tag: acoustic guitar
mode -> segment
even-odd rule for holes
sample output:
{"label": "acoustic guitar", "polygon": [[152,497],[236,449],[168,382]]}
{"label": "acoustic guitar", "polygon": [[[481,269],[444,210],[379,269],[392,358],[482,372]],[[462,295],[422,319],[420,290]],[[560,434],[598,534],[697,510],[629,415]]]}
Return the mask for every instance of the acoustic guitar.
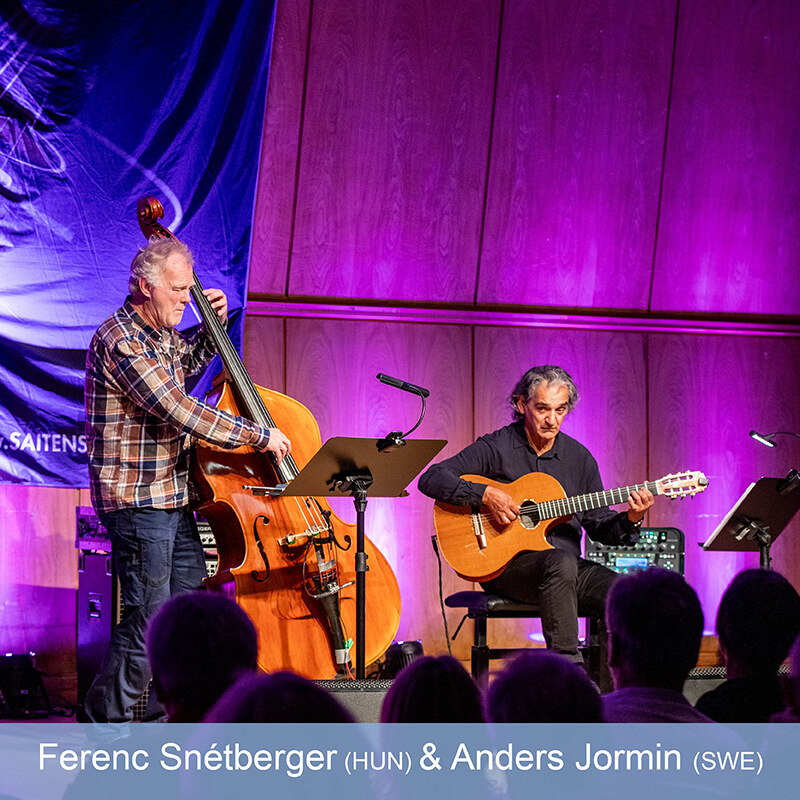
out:
{"label": "acoustic guitar", "polygon": [[700,472],[684,472],[665,476],[659,480],[642,484],[569,497],[555,478],[543,473],[530,473],[511,483],[503,483],[475,475],[462,475],[463,480],[494,486],[508,493],[520,508],[518,519],[506,525],[500,525],[484,507],[478,510],[468,506],[455,506],[437,501],[434,508],[434,523],[442,554],[449,565],[462,577],[471,581],[486,581],[498,576],[518,553],[552,548],[546,537],[550,529],[567,520],[576,513],[627,502],[630,493],[646,488],[654,495],[664,495],[674,499],[696,494],[707,489],[708,479]]}

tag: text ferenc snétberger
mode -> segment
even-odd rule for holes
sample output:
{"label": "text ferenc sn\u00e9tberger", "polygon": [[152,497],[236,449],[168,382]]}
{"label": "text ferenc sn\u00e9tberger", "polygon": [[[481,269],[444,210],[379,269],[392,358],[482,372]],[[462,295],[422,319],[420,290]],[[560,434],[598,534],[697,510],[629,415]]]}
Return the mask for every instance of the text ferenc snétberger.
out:
{"label": "text ferenc sn\u00e9tberger", "polygon": [[[279,771],[293,778],[301,777],[306,771],[333,771],[346,761],[346,756],[354,756],[352,772],[392,769],[391,764],[410,764],[409,753],[401,753],[396,761],[377,761],[374,753],[341,753],[335,749],[264,749],[250,750],[236,742],[219,746],[213,744],[205,750],[184,749],[177,743],[166,743],[161,746],[159,760],[154,763],[149,752],[143,749],[60,749],[58,743],[40,743],[39,752],[39,771],[55,767],[68,772],[77,771],[119,772],[148,770],[152,762],[165,771]],[[464,743],[459,744],[450,760],[444,759],[433,743],[427,743],[416,765],[424,771],[447,770],[451,772],[492,770],[525,772],[544,771],[556,772],[571,768],[581,772],[592,771],[623,771],[632,772],[681,771],[681,755],[678,750],[662,748],[659,742],[652,748],[630,749],[609,749],[595,748],[588,742],[571,764],[561,749],[525,749],[510,743],[506,746],[487,749],[471,749]]]}

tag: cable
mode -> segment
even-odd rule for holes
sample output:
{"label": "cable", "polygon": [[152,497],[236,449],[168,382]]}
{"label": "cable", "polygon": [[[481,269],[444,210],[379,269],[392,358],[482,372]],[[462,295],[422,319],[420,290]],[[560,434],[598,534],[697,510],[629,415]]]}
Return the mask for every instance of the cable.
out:
{"label": "cable", "polygon": [[436,533],[431,536],[432,546],[437,557],[438,567],[438,582],[440,605],[445,633],[448,650],[448,654],[452,656],[451,642],[449,634],[448,622],[446,617],[443,593],[442,566],[442,560],[439,551]]}

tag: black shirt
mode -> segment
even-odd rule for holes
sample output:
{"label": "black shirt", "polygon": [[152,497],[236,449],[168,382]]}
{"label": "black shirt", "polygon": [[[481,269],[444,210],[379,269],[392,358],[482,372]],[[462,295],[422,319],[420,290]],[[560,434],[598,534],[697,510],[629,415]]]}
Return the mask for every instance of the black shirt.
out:
{"label": "black shirt", "polygon": [[[430,467],[420,478],[418,486],[424,494],[453,505],[480,507],[485,485],[463,480],[460,475],[473,474],[506,483],[512,482],[529,473],[538,472],[550,475],[560,483],[568,497],[602,491],[603,487],[597,463],[589,451],[576,440],[561,432],[556,437],[550,450],[539,457],[528,441],[522,420],[483,436],[456,455]],[[546,539],[554,546],[570,550],[576,555],[580,554],[581,527],[594,540],[610,545],[636,543],[639,529],[629,521],[626,511],[617,513],[606,507],[575,514],[568,522],[552,528]],[[541,501],[553,498],[531,498]]]}

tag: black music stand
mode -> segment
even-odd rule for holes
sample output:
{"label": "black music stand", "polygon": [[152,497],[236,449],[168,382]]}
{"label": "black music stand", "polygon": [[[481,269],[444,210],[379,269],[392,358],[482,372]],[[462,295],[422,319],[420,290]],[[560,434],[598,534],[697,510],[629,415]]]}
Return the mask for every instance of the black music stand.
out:
{"label": "black music stand", "polygon": [[353,497],[357,514],[356,569],[356,679],[364,678],[365,666],[365,576],[367,569],[365,547],[365,513],[368,497],[393,497],[408,496],[405,487],[446,445],[447,440],[403,440],[402,445],[386,447],[383,439],[334,437],[327,441],[293,480],[281,491],[281,496],[304,496],[317,497],[349,495]]}
{"label": "black music stand", "polygon": [[770,569],[771,560],[770,549],[772,545],[800,508],[800,483],[790,475],[786,479],[764,478],[750,485],[702,547],[706,550],[739,551],[760,551],[760,568]]}

